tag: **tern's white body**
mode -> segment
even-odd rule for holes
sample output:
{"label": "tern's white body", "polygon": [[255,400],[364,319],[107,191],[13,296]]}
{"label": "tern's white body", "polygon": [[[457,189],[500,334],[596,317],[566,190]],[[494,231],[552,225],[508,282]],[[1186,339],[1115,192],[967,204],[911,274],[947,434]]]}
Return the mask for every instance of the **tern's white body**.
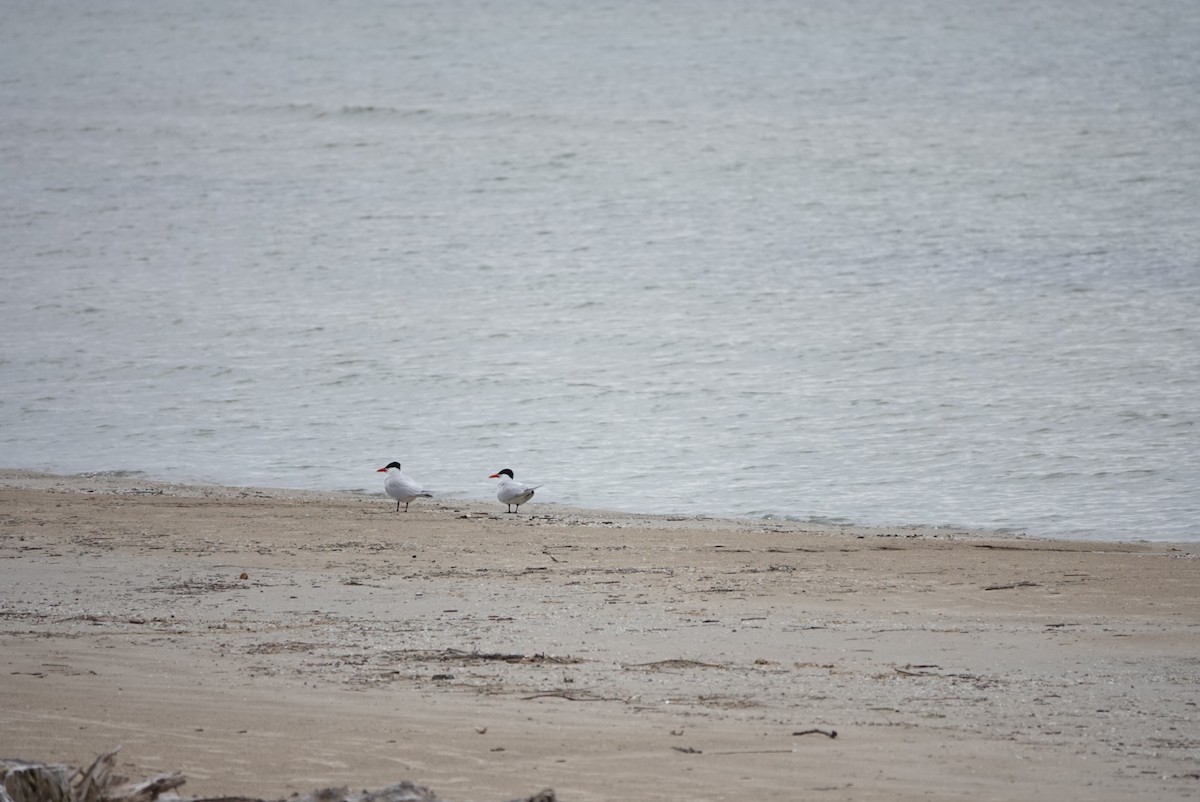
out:
{"label": "tern's white body", "polygon": [[509,507],[509,512],[513,512],[512,507],[517,507],[529,501],[534,495],[534,491],[543,485],[529,486],[514,480],[511,476],[506,475],[507,469],[493,476],[499,480],[497,496],[498,500]]}
{"label": "tern's white body", "polygon": [[414,480],[393,465],[385,469],[387,475],[384,482],[384,487],[386,494],[397,501],[397,511],[399,511],[399,504],[404,503],[406,512],[410,502],[419,497],[426,497],[431,498],[432,494],[428,493]]}

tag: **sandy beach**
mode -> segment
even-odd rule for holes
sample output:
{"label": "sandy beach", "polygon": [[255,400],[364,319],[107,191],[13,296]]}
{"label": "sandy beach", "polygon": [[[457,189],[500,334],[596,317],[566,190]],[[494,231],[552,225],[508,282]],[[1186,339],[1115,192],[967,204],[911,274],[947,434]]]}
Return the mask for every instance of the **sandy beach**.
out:
{"label": "sandy beach", "polygon": [[532,502],[511,516],[498,504],[419,499],[406,514],[383,496],[160,484],[132,478],[55,476],[8,470],[0,479],[0,755],[81,765],[118,745],[123,774],[185,773],[184,796],[230,794],[275,799],[325,786],[377,788],[405,779],[428,786],[446,800],[502,800],[552,788],[560,800],[1167,800],[1200,799],[1200,547],[1180,544],[1069,542],[943,530],[826,527],[778,521],[741,521],[607,514]]}

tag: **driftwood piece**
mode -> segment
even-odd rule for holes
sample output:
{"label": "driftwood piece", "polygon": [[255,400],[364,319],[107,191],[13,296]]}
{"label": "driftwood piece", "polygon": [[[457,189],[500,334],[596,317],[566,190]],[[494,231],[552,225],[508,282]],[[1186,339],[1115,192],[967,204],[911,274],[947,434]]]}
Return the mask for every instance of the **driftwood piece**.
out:
{"label": "driftwood piece", "polygon": [[70,768],[63,765],[49,765],[15,759],[1,759],[0,764],[0,786],[11,802],[74,802],[70,782]]}
{"label": "driftwood piece", "polygon": [[180,773],[159,775],[140,782],[122,785],[105,794],[102,798],[102,802],[152,802],[165,792],[174,790],[185,784],[186,778]]}
{"label": "driftwood piece", "polygon": [[351,793],[347,787],[322,789],[304,794],[294,798],[295,802],[436,802],[437,798],[433,791],[423,786],[415,785],[407,780],[376,791],[364,790],[360,793]]}
{"label": "driftwood piece", "polygon": [[[180,773],[162,774],[137,782],[130,782],[114,773],[117,750],[99,755],[87,769],[72,769],[66,765],[45,764],[25,760],[0,758],[0,802],[155,802],[159,797],[184,785],[187,779]],[[430,789],[405,780],[378,790],[351,791],[346,787],[320,789],[273,802],[444,802]],[[181,802],[266,802],[263,800],[239,796],[173,797]],[[553,789],[546,789],[531,796],[509,801],[514,802],[557,802]]]}
{"label": "driftwood piece", "polygon": [[119,749],[100,754],[87,769],[77,771],[75,781],[73,785],[73,796],[74,802],[101,802],[109,788],[124,782],[124,778],[114,775],[115,757]]}

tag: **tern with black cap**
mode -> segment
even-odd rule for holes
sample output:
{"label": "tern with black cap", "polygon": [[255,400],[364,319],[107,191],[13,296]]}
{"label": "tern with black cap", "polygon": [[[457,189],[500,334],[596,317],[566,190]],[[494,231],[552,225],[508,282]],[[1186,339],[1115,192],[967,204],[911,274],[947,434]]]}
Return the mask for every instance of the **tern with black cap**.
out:
{"label": "tern with black cap", "polygon": [[511,513],[516,512],[520,505],[529,501],[534,495],[534,491],[543,485],[528,486],[516,481],[512,469],[505,468],[490,476],[489,478],[499,479],[497,499],[508,506],[507,512]]}
{"label": "tern with black cap", "polygon": [[411,501],[419,497],[433,498],[432,494],[428,493],[415,481],[410,477],[403,473],[399,462],[391,462],[386,467],[376,470],[387,474],[384,483],[384,487],[386,494],[397,501],[396,513],[400,511],[400,504],[404,503],[406,512]]}

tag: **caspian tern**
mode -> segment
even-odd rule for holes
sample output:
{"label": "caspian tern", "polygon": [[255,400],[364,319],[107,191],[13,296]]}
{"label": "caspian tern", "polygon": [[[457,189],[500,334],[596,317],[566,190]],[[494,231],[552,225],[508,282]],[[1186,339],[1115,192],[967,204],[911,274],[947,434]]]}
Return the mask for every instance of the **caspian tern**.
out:
{"label": "caspian tern", "polygon": [[512,513],[516,511],[512,507],[517,507],[533,498],[535,489],[542,487],[542,485],[528,486],[515,481],[513,471],[506,468],[488,477],[499,479],[497,498],[501,502],[506,504],[509,508],[507,512]]}
{"label": "caspian tern", "polygon": [[408,504],[416,498],[421,497],[433,498],[432,494],[425,492],[423,488],[410,477],[402,472],[400,462],[391,462],[386,467],[376,470],[387,474],[384,483],[384,488],[388,496],[396,500],[397,504],[396,512],[399,512],[401,501],[405,506],[405,512],[408,512]]}

